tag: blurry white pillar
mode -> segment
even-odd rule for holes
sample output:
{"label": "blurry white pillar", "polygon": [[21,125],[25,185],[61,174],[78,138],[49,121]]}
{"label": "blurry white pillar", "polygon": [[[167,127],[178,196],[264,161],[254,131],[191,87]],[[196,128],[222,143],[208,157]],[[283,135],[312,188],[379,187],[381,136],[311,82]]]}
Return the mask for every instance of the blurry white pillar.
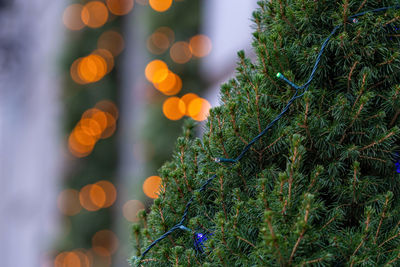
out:
{"label": "blurry white pillar", "polygon": [[202,61],[202,71],[205,78],[212,86],[208,88],[206,97],[210,102],[213,107],[218,105],[218,96],[220,85],[225,82],[230,78],[234,76],[234,71],[236,67],[237,57],[238,50],[245,50],[247,56],[252,56],[253,53],[251,47],[252,39],[253,25],[251,13],[257,8],[256,0],[205,0],[203,10],[203,33],[210,37],[212,44],[212,52]]}
{"label": "blurry white pillar", "polygon": [[58,1],[36,0],[0,0],[0,165],[0,267],[29,267],[44,266],[44,250],[48,248],[50,235],[54,233],[56,221],[56,194],[60,176],[59,169],[61,144],[59,139],[60,123],[60,86],[57,74],[61,35],[62,4],[64,0]]}

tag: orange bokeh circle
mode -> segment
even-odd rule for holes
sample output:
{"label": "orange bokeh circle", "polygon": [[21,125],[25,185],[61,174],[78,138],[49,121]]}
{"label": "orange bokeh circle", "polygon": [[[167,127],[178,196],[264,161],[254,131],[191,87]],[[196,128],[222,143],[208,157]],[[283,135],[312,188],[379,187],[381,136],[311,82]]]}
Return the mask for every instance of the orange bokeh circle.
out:
{"label": "orange bokeh circle", "polygon": [[117,237],[112,231],[108,230],[101,230],[94,234],[92,238],[92,245],[93,249],[97,254],[105,256],[114,254],[117,250],[119,245],[119,242]]}
{"label": "orange bokeh circle", "polygon": [[211,52],[212,46],[212,44],[210,38],[205,35],[200,34],[191,38],[189,43],[190,49],[192,53],[195,57],[203,57],[207,55]]}
{"label": "orange bokeh circle", "polygon": [[150,62],[146,65],[145,71],[145,75],[148,80],[149,81],[153,83],[159,83],[163,81],[168,75],[169,72],[167,64],[164,61],[160,60],[154,60]]}
{"label": "orange bokeh circle", "polygon": [[170,49],[170,56],[172,60],[176,63],[181,64],[187,63],[192,57],[192,53],[189,45],[187,42],[179,41],[181,42],[176,42]]}
{"label": "orange bokeh circle", "polygon": [[118,15],[120,16],[128,14],[132,9],[134,5],[134,0],[107,0],[107,5],[111,13],[115,14],[113,15]]}
{"label": "orange bokeh circle", "polygon": [[154,85],[158,90],[166,95],[173,95],[178,94],[182,87],[182,83],[181,80],[178,75],[174,74],[173,72],[169,71],[167,76],[164,80],[159,83],[153,83]]}
{"label": "orange bokeh circle", "polygon": [[102,208],[107,208],[114,204],[115,201],[117,196],[117,192],[115,187],[111,182],[104,180],[103,180],[96,183],[95,184],[95,185],[100,186],[103,190],[105,194],[105,200],[102,206]]}
{"label": "orange bokeh circle", "polygon": [[74,30],[74,31],[82,29],[85,25],[81,19],[81,14],[83,7],[83,5],[79,4],[71,4],[64,10],[63,17],[63,22],[66,27],[70,30]]}
{"label": "orange bokeh circle", "polygon": [[143,190],[147,197],[155,199],[158,198],[158,195],[161,190],[161,183],[162,181],[160,177],[158,176],[150,176],[144,181],[143,186]]}
{"label": "orange bokeh circle", "polygon": [[145,208],[144,204],[141,201],[137,200],[128,200],[123,206],[123,215],[125,218],[127,220],[131,222],[138,222],[139,220],[137,214],[140,210],[144,210]]}
{"label": "orange bokeh circle", "polygon": [[185,114],[186,110],[185,104],[180,98],[176,97],[171,97],[167,99],[166,99],[163,104],[163,112],[166,117],[171,120],[178,120],[182,118]]}
{"label": "orange bokeh circle", "polygon": [[89,27],[93,28],[97,28],[102,26],[107,22],[108,18],[108,10],[105,4],[99,1],[91,1],[86,4],[82,9],[81,16],[83,23]]}
{"label": "orange bokeh circle", "polygon": [[104,32],[99,38],[97,43],[97,47],[100,49],[105,49],[111,52],[114,57],[120,54],[124,48],[125,44],[124,45],[124,40],[121,34],[115,31],[111,30]]}
{"label": "orange bokeh circle", "polygon": [[196,94],[192,93],[188,93],[181,97],[181,99],[185,104],[186,110],[185,115],[190,116],[189,111],[189,105],[192,100],[199,98],[200,97]]}
{"label": "orange bokeh circle", "polygon": [[94,143],[90,145],[85,145],[83,144],[79,141],[77,139],[74,130],[70,135],[68,139],[68,146],[70,153],[76,157],[80,158],[88,156],[92,151],[94,147]]}
{"label": "orange bokeh circle", "polygon": [[79,63],[78,68],[78,74],[80,78],[84,81],[88,83],[96,82],[103,78],[104,76],[107,72],[107,64],[104,58],[98,55],[92,54],[88,56],[83,58],[82,59]]}
{"label": "orange bokeh circle", "polygon": [[101,198],[104,197],[104,191],[102,195],[101,193],[101,189],[102,190],[100,186],[96,186],[98,187],[92,191],[93,184],[89,184],[81,188],[79,195],[80,205],[81,203],[82,207],[89,211],[96,211],[100,209],[101,207],[92,201],[92,197],[93,198],[97,197],[96,194],[99,193],[99,199],[96,199],[96,202],[100,202],[101,204]]}
{"label": "orange bokeh circle", "polygon": [[170,8],[172,4],[172,0],[149,0],[149,3],[152,9],[158,12],[164,12]]}
{"label": "orange bokeh circle", "polygon": [[103,58],[106,64],[107,69],[106,73],[110,73],[114,66],[114,57],[111,52],[106,49],[97,49],[91,53],[94,55],[97,55]]}
{"label": "orange bokeh circle", "polygon": [[188,112],[189,116],[198,121],[202,121],[206,119],[209,113],[209,111],[211,107],[210,103],[205,99],[201,98],[197,98],[190,101],[188,108]]}

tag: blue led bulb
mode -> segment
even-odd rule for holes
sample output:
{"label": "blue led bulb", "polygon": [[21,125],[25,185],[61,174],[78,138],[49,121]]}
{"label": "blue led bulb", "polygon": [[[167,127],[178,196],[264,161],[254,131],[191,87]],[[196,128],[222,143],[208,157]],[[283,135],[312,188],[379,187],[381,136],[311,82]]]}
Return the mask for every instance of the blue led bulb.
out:
{"label": "blue led bulb", "polygon": [[208,241],[209,236],[213,234],[211,233],[205,233],[207,234],[199,233],[195,233],[194,236],[194,244],[195,250],[199,253],[204,253],[204,243],[207,239]]}

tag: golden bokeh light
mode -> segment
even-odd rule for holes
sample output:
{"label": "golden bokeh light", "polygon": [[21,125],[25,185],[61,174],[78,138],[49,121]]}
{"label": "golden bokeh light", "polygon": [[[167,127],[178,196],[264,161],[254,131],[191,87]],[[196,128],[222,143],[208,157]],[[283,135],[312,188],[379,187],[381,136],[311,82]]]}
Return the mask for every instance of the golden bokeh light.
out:
{"label": "golden bokeh light", "polygon": [[147,196],[154,199],[158,198],[158,194],[160,193],[161,189],[161,183],[162,181],[160,177],[158,176],[150,176],[144,181],[143,186],[143,190],[146,196]]}
{"label": "golden bokeh light", "polygon": [[108,10],[105,4],[99,1],[91,1],[86,4],[82,9],[81,16],[83,23],[89,27],[94,28],[98,28],[102,26],[107,22],[108,18]]}
{"label": "golden bokeh light", "polygon": [[209,114],[209,111],[211,107],[210,103],[205,99],[201,98],[197,98],[189,102],[188,111],[189,116],[193,118],[194,120],[201,121],[205,120]]}
{"label": "golden bokeh light", "polygon": [[80,158],[88,156],[93,150],[94,146],[94,142],[92,145],[85,145],[83,144],[79,141],[76,138],[75,132],[73,131],[70,135],[68,139],[68,146],[70,153],[76,157]]}
{"label": "golden bokeh light", "polygon": [[68,146],[71,153],[78,158],[87,156],[91,153],[96,143],[100,138],[103,139],[111,137],[116,132],[116,121],[118,117],[118,109],[112,101],[104,100],[97,103],[96,108],[92,108],[84,112],[81,119],[71,133],[68,140]]}
{"label": "golden bokeh light", "polygon": [[82,267],[84,266],[81,261],[80,255],[79,255],[75,252],[63,252],[59,254],[58,254],[54,262],[54,267]]}
{"label": "golden bokeh light", "polygon": [[114,67],[114,57],[111,52],[105,49],[97,49],[91,53],[94,55],[97,55],[103,58],[106,63],[107,70],[106,73],[112,72],[111,71]]}
{"label": "golden bokeh light", "polygon": [[192,93],[188,93],[181,97],[181,100],[185,103],[186,111],[185,115],[190,116],[189,113],[189,105],[191,101],[197,98],[198,98],[200,97],[196,94]]}
{"label": "golden bokeh light", "polygon": [[169,72],[167,64],[164,61],[160,60],[154,60],[150,62],[146,65],[145,71],[145,75],[148,81],[152,82],[153,83],[159,83],[163,81],[167,77]]}
{"label": "golden bokeh light", "polygon": [[96,184],[93,184],[90,188],[90,199],[92,203],[96,206],[100,208],[103,208],[106,201],[106,194],[103,188],[100,186]]}
{"label": "golden bokeh light", "polygon": [[81,119],[78,125],[78,126],[87,136],[91,136],[95,141],[95,142],[99,139],[101,135],[103,130],[101,125],[95,120],[91,118],[85,118]]}
{"label": "golden bokeh light", "polygon": [[107,126],[104,130],[101,136],[102,139],[105,139],[110,137],[115,133],[116,129],[116,120],[110,113],[106,112],[105,113],[105,114],[107,118]]}
{"label": "golden bokeh light", "polygon": [[79,197],[80,203],[82,207],[89,211],[96,211],[100,209],[102,207],[97,205],[92,201],[92,197],[95,195],[92,196],[92,188],[93,186],[92,183],[81,188],[79,195]]}
{"label": "golden bokeh light", "polygon": [[116,105],[113,101],[107,100],[103,100],[96,103],[95,108],[102,110],[102,111],[110,113],[114,118],[115,120],[118,119],[119,115],[119,113],[118,109]]}
{"label": "golden bokeh light", "polygon": [[97,47],[100,49],[105,49],[111,52],[114,57],[118,55],[123,51],[125,44],[124,45],[124,40],[121,34],[115,31],[111,30],[104,32],[99,38],[97,43]]}
{"label": "golden bokeh light", "polygon": [[114,254],[117,250],[119,245],[119,241],[117,237],[112,231],[108,230],[102,230],[95,233],[95,234],[92,238],[92,248],[95,253],[105,256]]}
{"label": "golden bokeh light", "polygon": [[181,42],[176,42],[170,49],[170,56],[172,60],[176,63],[181,64],[187,63],[192,57],[192,55],[190,47],[188,43],[187,42],[179,41]]}
{"label": "golden bokeh light", "polygon": [[163,26],[158,28],[157,28],[155,32],[163,33],[164,34],[168,37],[168,42],[169,40],[170,46],[175,40],[175,35],[174,31],[169,27]]}
{"label": "golden bokeh light", "polygon": [[105,194],[105,200],[102,206],[102,208],[107,208],[113,205],[116,200],[117,196],[117,192],[115,187],[111,182],[104,180],[103,180],[96,183],[95,184],[95,185],[100,186],[103,190]]}
{"label": "golden bokeh light", "polygon": [[145,208],[144,204],[141,201],[137,200],[128,200],[123,206],[123,215],[125,218],[127,220],[131,222],[138,222],[139,220],[138,216],[137,215],[140,210],[144,210]]}
{"label": "golden bokeh light", "polygon": [[172,0],[149,0],[149,3],[152,9],[158,12],[164,12],[170,8],[172,4]]}
{"label": "golden bokeh light", "polygon": [[200,34],[191,38],[189,44],[191,52],[195,57],[202,57],[206,56],[210,53],[212,48],[212,44],[210,38],[205,35]]}
{"label": "golden bokeh light", "polygon": [[79,84],[86,84],[86,82],[80,78],[79,74],[78,73],[78,67],[82,59],[83,58],[77,58],[72,64],[70,70],[70,74],[73,81]]}
{"label": "golden bokeh light", "polygon": [[134,5],[134,0],[107,0],[107,5],[109,9],[112,14],[120,16],[128,14],[132,9]]}
{"label": "golden bokeh light", "polygon": [[147,40],[147,47],[150,52],[154,54],[159,55],[163,53],[169,48],[170,44],[169,40],[167,35],[161,32],[154,32]]}
{"label": "golden bokeh light", "polygon": [[153,83],[155,87],[156,88],[161,92],[164,94],[169,96],[177,94],[181,90],[182,86],[182,82],[179,76],[174,73],[170,71],[169,71],[167,76],[162,82],[158,83]]}
{"label": "golden bokeh light", "polygon": [[80,204],[79,197],[79,193],[77,190],[71,189],[66,189],[60,193],[57,199],[57,205],[60,211],[65,215],[69,216],[73,216],[77,214],[81,211],[82,207]]}
{"label": "golden bokeh light", "polygon": [[63,23],[67,29],[76,31],[82,29],[85,25],[82,20],[81,18],[81,14],[83,7],[83,5],[79,4],[71,4],[64,10],[63,17]]}
{"label": "golden bokeh light", "polygon": [[85,146],[94,146],[97,140],[95,136],[90,135],[87,131],[85,131],[81,128],[79,124],[75,127],[72,133],[72,134],[79,143]]}
{"label": "golden bokeh light", "polygon": [[102,132],[105,130],[108,124],[106,113],[101,110],[97,108],[91,108],[84,112],[82,116],[81,121],[86,119],[90,119],[96,121],[98,125],[99,125]]}
{"label": "golden bokeh light", "polygon": [[92,257],[86,250],[82,249],[77,249],[73,251],[79,258],[80,260],[80,267],[91,267],[92,265]]}
{"label": "golden bokeh light", "polygon": [[185,103],[179,98],[177,97],[171,97],[167,99],[166,99],[163,104],[163,112],[166,117],[171,120],[178,120],[182,118],[185,115],[186,111]]}
{"label": "golden bokeh light", "polygon": [[83,58],[82,59],[79,63],[78,68],[78,74],[80,78],[84,81],[88,83],[91,83],[96,82],[103,78],[104,76],[107,72],[107,64],[104,58],[98,55],[92,54],[88,56]]}

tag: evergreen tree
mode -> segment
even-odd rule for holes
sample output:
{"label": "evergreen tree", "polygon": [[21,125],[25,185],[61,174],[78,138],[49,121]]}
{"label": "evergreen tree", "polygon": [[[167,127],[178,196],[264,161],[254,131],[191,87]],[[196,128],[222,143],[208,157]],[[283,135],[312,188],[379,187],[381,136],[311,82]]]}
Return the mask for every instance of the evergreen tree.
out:
{"label": "evergreen tree", "polygon": [[[400,49],[395,24],[400,17],[398,8],[379,10],[375,9],[396,5],[396,1],[372,0],[325,0],[315,1],[293,0],[259,1],[259,8],[253,15],[256,27],[253,45],[258,57],[256,62],[252,62],[240,51],[236,77],[221,87],[222,105],[211,110],[202,140],[192,137],[193,122],[189,121],[185,124],[183,136],[178,138],[173,158],[159,170],[163,181],[163,190],[148,214],[142,213],[142,225],[132,227],[138,255],[130,260],[132,265],[157,266],[400,266],[400,174],[396,173],[394,159],[400,145],[399,131],[400,95]],[[255,139],[277,117],[279,118],[265,134]],[[146,251],[150,244],[159,237],[163,238]],[[291,86],[290,81],[307,86]],[[317,61],[319,63],[314,74],[310,76]],[[241,153],[246,145],[249,150]]]}

